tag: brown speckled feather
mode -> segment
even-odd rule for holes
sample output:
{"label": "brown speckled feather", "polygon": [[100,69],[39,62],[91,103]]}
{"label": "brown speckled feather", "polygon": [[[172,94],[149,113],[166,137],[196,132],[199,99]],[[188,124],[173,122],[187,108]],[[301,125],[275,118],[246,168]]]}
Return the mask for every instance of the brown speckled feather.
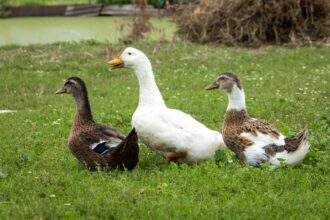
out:
{"label": "brown speckled feather", "polygon": [[247,126],[241,126],[245,124],[245,122],[250,120],[250,117],[246,114],[245,110],[238,111],[234,110],[230,111],[225,112],[224,124],[223,122],[222,132],[225,144],[234,152],[239,159],[243,160],[245,159],[244,154],[244,150],[248,147],[254,143],[252,142],[246,138],[240,136],[241,133],[245,131],[246,127]]}
{"label": "brown speckled feather", "polygon": [[[115,134],[109,135],[108,131],[114,130],[110,128],[106,129],[106,132],[101,132],[100,127],[98,127],[98,124],[91,124],[86,127],[82,126],[78,128],[75,126],[70,136],[68,144],[71,151],[76,157],[80,161],[87,165],[90,170],[95,170],[97,166],[103,167],[116,168],[122,169],[125,167],[130,170],[134,168],[138,161],[138,156],[139,150],[137,138],[134,128],[131,132],[126,138],[119,134]],[[101,141],[105,141],[110,142],[115,141],[116,144],[119,140],[121,142],[115,149],[110,151],[103,154],[99,154],[95,152],[89,147],[91,144],[100,142]]]}
{"label": "brown speckled feather", "polygon": [[81,131],[79,134],[81,141],[85,142],[86,144],[90,145],[94,143],[97,143],[101,141],[109,141],[109,142],[113,141],[120,142],[125,139],[125,136],[121,134],[114,129],[110,127],[103,124],[94,124],[91,129],[88,130],[88,132],[84,131]]}
{"label": "brown speckled feather", "polygon": [[258,166],[263,163],[268,162],[276,166],[280,164],[279,158],[282,158],[287,164],[296,164],[302,160],[308,151],[309,147],[308,140],[307,142],[308,134],[307,129],[304,130],[288,138],[286,138],[270,123],[264,120],[260,120],[249,117],[246,111],[245,94],[242,85],[238,76],[232,73],[226,72],[221,74],[215,81],[206,87],[206,90],[220,89],[224,91],[228,94],[229,103],[225,115],[222,131],[223,138],[225,143],[236,155],[239,159],[252,166]]}
{"label": "brown speckled feather", "polygon": [[[254,143],[248,139],[241,136],[241,132],[249,132],[256,135],[258,131],[264,134],[270,134],[275,137],[279,137],[279,132],[275,129],[273,125],[266,121],[250,118],[244,110],[236,111],[238,110],[231,110],[226,112],[222,132],[225,143],[236,155],[240,160],[245,160],[244,151]],[[275,155],[277,153],[284,152],[282,151],[292,152],[296,151],[301,143],[307,139],[307,129],[305,129],[292,136],[285,139],[285,145],[281,146],[278,146],[274,144],[270,144],[263,147],[268,158]],[[268,161],[259,161],[263,163]]]}
{"label": "brown speckled feather", "polygon": [[70,138],[68,142],[68,146],[72,153],[79,161],[83,163],[91,170],[95,170],[98,165],[101,167],[106,167],[107,165],[107,161],[105,157],[103,155],[95,153],[92,149],[90,149],[88,144],[87,144],[81,140],[79,131],[76,131],[78,132],[74,132],[78,135],[72,134],[71,133]]}
{"label": "brown speckled feather", "polygon": [[247,116],[244,122],[241,126],[242,133],[243,132],[247,132],[251,133],[256,136],[258,132],[269,135],[275,138],[279,138],[280,136],[280,134],[274,126],[270,123],[264,120],[254,119],[248,116]]}
{"label": "brown speckled feather", "polygon": [[307,139],[308,135],[308,130],[306,129],[304,129],[292,136],[287,138],[285,138],[285,145],[283,146],[277,146],[274,144],[265,146],[264,148],[267,154],[268,155],[272,156],[276,154],[277,153],[282,152],[285,150],[288,152],[292,152],[296,151],[300,144],[301,143]]}
{"label": "brown speckled feather", "polygon": [[[241,133],[246,132],[250,133],[257,136],[257,132],[273,136],[273,137],[278,138],[280,135],[274,126],[268,122],[263,120],[259,120],[249,117],[245,110],[241,110],[239,111],[235,110],[231,110],[226,112],[222,131],[225,143],[235,153],[239,159],[244,160],[244,150],[253,144],[253,142],[246,138],[241,136]],[[280,147],[277,150],[283,151]],[[276,145],[273,146],[277,147]]]}
{"label": "brown speckled feather", "polygon": [[[75,138],[71,139],[69,145],[71,149],[78,148],[78,150],[73,154],[77,157],[84,159],[82,161],[89,165],[88,167],[93,170],[98,165],[102,167],[117,168],[122,170],[125,168],[130,170],[134,168],[138,162],[138,156],[139,152],[137,135],[134,129],[130,132],[128,136],[126,137],[121,134],[117,133],[113,128],[107,127],[103,124],[101,125],[97,124],[92,130],[80,131]],[[112,150],[103,154],[99,154],[91,150],[89,146],[100,141],[115,142],[122,142]],[[85,148],[88,153],[84,154],[88,157],[82,158],[80,154],[84,151],[86,151],[81,148]],[[96,160],[91,163],[87,163],[88,159],[93,156]],[[77,147],[77,142],[82,144]],[[101,155],[103,157],[98,157],[97,155]]]}
{"label": "brown speckled feather", "polygon": [[97,124],[95,127],[93,132],[100,135],[105,136],[112,138],[117,138],[123,140],[125,139],[125,136],[113,128],[108,126],[109,125],[101,124]]}

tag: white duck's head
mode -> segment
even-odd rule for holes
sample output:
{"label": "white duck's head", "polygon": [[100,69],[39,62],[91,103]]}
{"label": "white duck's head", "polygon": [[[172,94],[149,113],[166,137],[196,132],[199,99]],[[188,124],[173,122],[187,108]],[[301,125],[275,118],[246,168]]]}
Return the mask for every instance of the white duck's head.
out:
{"label": "white duck's head", "polygon": [[220,76],[212,83],[205,88],[207,90],[219,89],[222,90],[226,91],[227,93],[231,93],[233,90],[237,88],[237,89],[242,90],[242,86],[240,80],[238,76],[234,74],[229,72],[225,72],[225,73],[220,74]]}
{"label": "white duck's head", "polygon": [[145,54],[139,50],[131,47],[128,47],[117,57],[107,63],[113,66],[113,68],[120,68],[127,67],[133,69],[135,74],[138,78],[140,90],[140,95],[139,106],[147,105],[148,106],[153,105],[158,106],[165,106],[163,99],[159,90],[156,84],[153,73],[151,64],[149,60]]}
{"label": "white duck's head", "polygon": [[127,67],[135,70],[140,69],[152,68],[149,60],[145,54],[141,51],[137,49],[132,47],[128,47],[117,57],[112,60],[111,60],[107,63],[113,66],[113,68],[120,68]]}

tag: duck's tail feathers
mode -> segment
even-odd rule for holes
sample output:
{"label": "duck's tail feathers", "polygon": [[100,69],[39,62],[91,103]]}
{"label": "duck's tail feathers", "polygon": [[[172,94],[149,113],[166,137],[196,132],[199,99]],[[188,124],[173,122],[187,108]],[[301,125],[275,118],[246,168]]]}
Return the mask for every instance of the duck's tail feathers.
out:
{"label": "duck's tail feathers", "polygon": [[136,132],[134,128],[131,131],[123,141],[116,147],[116,151],[114,154],[114,158],[128,170],[132,170],[137,164],[139,160],[139,152],[138,137]]}
{"label": "duck's tail feathers", "polygon": [[285,139],[284,151],[276,153],[274,156],[277,159],[282,158],[285,162],[286,164],[291,165],[297,164],[303,160],[309,149],[308,136],[308,130],[306,126],[304,129],[292,136]]}
{"label": "duck's tail feathers", "polygon": [[118,150],[119,148],[121,153],[122,153],[128,150],[130,150],[131,146],[137,145],[138,141],[137,133],[136,132],[134,128],[130,131],[130,132],[120,144],[118,147]]}

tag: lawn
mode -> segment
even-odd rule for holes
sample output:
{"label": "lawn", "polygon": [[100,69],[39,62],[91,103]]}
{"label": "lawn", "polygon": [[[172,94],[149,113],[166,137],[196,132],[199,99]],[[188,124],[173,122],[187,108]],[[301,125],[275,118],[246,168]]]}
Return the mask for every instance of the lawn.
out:
{"label": "lawn", "polygon": [[218,130],[222,122],[227,103],[225,94],[218,92],[207,92],[202,89],[222,71],[232,71],[240,75],[246,92],[248,110],[252,116],[270,120],[287,136],[309,125],[311,148],[303,163],[295,167],[285,167],[273,170],[266,168],[250,168],[239,162],[230,151],[218,152],[214,160],[192,166],[169,164],[141,143],[140,162],[133,172],[89,172],[71,155],[66,143],[72,121],[74,106],[72,98],[68,96],[57,96],[53,93],[63,85],[65,79],[71,76],[79,76],[87,82],[94,117],[97,121],[110,124],[127,134],[131,128],[130,121],[138,101],[138,82],[132,71],[127,69],[110,70],[105,62],[120,51],[125,45],[100,43],[88,41],[80,43],[62,43],[26,47],[10,46],[0,48],[1,99],[0,109],[16,109],[16,113],[0,114],[1,153],[0,160],[0,219],[201,219],[330,219],[329,201],[330,189],[330,100],[329,82],[330,78],[330,48],[304,48],[296,49],[280,48],[242,49],[181,43],[144,42],[132,45],[143,50],[151,58],[158,84],[168,106],[183,110],[213,129]]}

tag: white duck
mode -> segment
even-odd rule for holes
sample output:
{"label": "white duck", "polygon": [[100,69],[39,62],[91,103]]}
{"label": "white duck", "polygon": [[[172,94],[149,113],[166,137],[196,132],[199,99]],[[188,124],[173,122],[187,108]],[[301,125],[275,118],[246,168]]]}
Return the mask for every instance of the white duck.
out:
{"label": "white duck", "polygon": [[108,62],[111,65],[115,68],[126,67],[133,69],[139,81],[139,104],[132,118],[132,124],[136,131],[140,140],[151,148],[155,150],[169,161],[182,162],[189,163],[201,161],[209,159],[213,157],[217,149],[224,148],[225,146],[222,136],[219,132],[215,131],[209,129],[189,115],[179,110],[167,108],[160,92],[156,84],[150,61],[144,53],[134,48],[129,47],[124,50],[120,56]]}

